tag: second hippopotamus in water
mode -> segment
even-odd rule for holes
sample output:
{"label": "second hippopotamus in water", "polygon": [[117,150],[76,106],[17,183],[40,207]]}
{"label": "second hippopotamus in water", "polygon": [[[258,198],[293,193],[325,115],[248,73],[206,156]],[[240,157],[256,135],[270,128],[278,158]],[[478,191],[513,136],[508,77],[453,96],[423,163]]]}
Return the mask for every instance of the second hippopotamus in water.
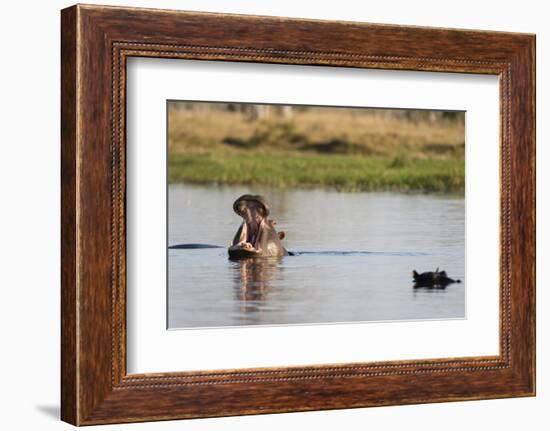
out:
{"label": "second hippopotamus in water", "polygon": [[414,269],[412,273],[414,282],[416,287],[430,287],[443,288],[450,284],[455,283],[460,283],[462,280],[449,278],[445,270],[439,271],[439,267],[433,272],[429,271],[427,272],[419,273]]}
{"label": "second hippopotamus in water", "polygon": [[281,241],[285,236],[284,232],[277,232],[275,228],[275,222],[268,219],[270,208],[266,200],[263,196],[257,195],[245,194],[237,199],[233,204],[233,208],[236,214],[243,218],[243,222],[237,231],[231,244],[228,250],[229,257],[233,259],[257,257],[278,257],[288,255],[288,251],[284,248]]}

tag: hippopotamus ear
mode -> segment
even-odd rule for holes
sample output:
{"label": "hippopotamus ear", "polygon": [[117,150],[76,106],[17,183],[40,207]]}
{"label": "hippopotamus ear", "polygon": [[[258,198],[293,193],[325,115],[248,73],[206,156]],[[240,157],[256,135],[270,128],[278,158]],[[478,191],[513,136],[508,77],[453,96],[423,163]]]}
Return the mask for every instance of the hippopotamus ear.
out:
{"label": "hippopotamus ear", "polygon": [[278,232],[279,239],[282,240],[284,239],[286,235],[284,231],[279,231],[281,232]]}
{"label": "hippopotamus ear", "polygon": [[416,270],[413,270],[412,273],[413,278],[416,279],[419,275]]}

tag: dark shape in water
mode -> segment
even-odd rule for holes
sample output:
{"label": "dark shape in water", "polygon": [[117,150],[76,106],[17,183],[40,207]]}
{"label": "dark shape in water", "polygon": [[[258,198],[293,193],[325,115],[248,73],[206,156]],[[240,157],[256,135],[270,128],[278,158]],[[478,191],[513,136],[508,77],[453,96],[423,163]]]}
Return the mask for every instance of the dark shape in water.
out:
{"label": "dark shape in water", "polygon": [[202,249],[219,248],[223,248],[220,246],[208,244],[188,243],[190,244],[178,244],[167,247],[170,249]]}
{"label": "dark shape in water", "polygon": [[412,273],[414,281],[414,288],[423,287],[440,288],[444,288],[448,285],[454,283],[459,283],[462,281],[458,279],[455,280],[450,278],[444,270],[440,271],[438,267],[434,272],[424,272],[419,274],[415,269]]}
{"label": "dark shape in water", "polygon": [[238,198],[233,205],[233,209],[239,216],[243,218],[243,222],[235,234],[232,244],[228,249],[229,259],[239,259],[255,257],[277,257],[289,255],[287,251],[283,246],[281,241],[285,236],[284,232],[277,232],[275,228],[276,223],[268,218],[271,209],[263,196],[246,194]]}

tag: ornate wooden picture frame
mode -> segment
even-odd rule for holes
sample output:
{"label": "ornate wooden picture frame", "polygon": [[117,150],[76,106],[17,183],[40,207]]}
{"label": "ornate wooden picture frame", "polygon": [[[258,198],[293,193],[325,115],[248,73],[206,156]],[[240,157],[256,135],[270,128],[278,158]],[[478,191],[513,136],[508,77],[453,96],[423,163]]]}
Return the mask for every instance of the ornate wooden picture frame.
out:
{"label": "ornate wooden picture frame", "polygon": [[[62,323],[61,416],[64,421],[79,425],[205,417],[528,396],[535,395],[535,35],[339,22],[77,5],[62,11],[61,45],[62,195]],[[501,171],[500,230],[500,352],[498,356],[445,358],[439,359],[215,371],[130,374],[126,372],[125,150],[126,59],[133,56],[301,65],[325,65],[358,68],[491,74],[500,77],[500,128]]]}

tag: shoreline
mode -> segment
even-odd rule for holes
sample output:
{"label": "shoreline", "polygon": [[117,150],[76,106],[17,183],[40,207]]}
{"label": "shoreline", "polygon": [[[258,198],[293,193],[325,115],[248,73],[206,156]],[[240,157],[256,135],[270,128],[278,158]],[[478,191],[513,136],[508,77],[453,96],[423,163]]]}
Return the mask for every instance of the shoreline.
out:
{"label": "shoreline", "polygon": [[285,188],[322,189],[344,192],[378,192],[441,193],[464,194],[465,186],[464,160],[433,159],[409,159],[401,157],[364,157],[351,155],[287,154],[289,153],[257,154],[190,153],[173,155],[168,159],[168,184],[180,183],[228,185],[248,185]]}

